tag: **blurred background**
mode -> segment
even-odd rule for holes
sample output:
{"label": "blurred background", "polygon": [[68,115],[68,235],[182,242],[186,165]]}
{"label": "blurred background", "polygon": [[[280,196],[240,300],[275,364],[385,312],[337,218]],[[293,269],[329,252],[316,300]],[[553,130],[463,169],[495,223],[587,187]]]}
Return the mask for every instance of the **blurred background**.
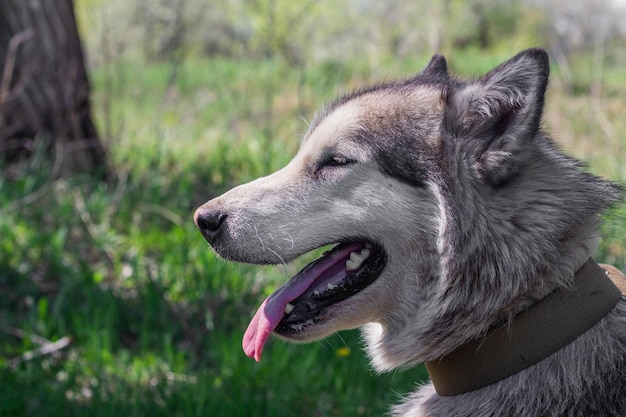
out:
{"label": "blurred background", "polygon": [[[371,83],[417,74],[435,52],[445,54],[452,72],[465,77],[478,76],[526,47],[541,46],[550,52],[552,70],[544,126],[567,152],[589,162],[589,171],[626,183],[626,1],[465,0],[426,1],[322,0],[1,0],[0,15],[0,416],[379,416],[426,377],[422,367],[378,376],[363,357],[358,331],[345,332],[314,344],[291,345],[271,340],[260,364],[245,358],[239,344],[250,317],[264,297],[301,267],[306,259],[289,266],[259,267],[232,264],[216,259],[194,227],[191,216],[196,206],[237,184],[280,168],[293,156],[315,110],[338,95]],[[607,215],[596,259],[626,267],[626,207],[623,203]]]}

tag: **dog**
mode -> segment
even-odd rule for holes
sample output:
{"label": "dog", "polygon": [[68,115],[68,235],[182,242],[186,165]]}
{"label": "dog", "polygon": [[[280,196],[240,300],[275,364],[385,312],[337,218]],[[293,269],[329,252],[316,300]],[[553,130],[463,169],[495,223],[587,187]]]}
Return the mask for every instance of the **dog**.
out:
{"label": "dog", "polygon": [[237,187],[199,207],[193,215],[196,225],[217,254],[228,260],[262,265],[286,263],[316,248],[331,247],[263,301],[245,333],[242,346],[247,356],[259,361],[270,334],[294,342],[310,342],[344,329],[361,328],[367,353],[375,370],[382,372],[425,363],[432,379],[392,409],[394,416],[443,417],[626,416],[626,300],[590,257],[596,248],[601,214],[622,199],[622,187],[588,173],[580,162],[564,154],[541,127],[549,70],[549,56],[542,49],[528,49],[474,80],[461,80],[449,75],[445,58],[436,54],[422,71],[408,79],[375,85],[337,99],[316,114],[294,158],[282,170]]}

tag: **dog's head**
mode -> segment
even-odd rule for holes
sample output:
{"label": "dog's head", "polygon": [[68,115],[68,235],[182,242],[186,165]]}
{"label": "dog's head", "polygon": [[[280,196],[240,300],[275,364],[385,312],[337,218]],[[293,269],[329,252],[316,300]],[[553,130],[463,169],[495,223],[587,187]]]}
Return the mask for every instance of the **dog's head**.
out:
{"label": "dog's head", "polygon": [[[538,156],[552,153],[551,143],[540,134],[539,127],[549,68],[546,52],[534,49],[523,52],[473,82],[462,82],[449,77],[444,58],[436,55],[422,72],[408,80],[380,85],[341,98],[317,113],[296,156],[286,167],[270,175],[237,187],[199,207],[194,215],[195,223],[216,252],[225,259],[258,264],[286,263],[310,251],[328,245],[336,245],[269,296],[256,313],[244,337],[244,352],[259,361],[266,340],[272,332],[293,341],[310,341],[343,329],[354,328],[370,323],[365,334],[375,364],[380,370],[437,357],[482,331],[535,282],[508,284],[495,276],[511,272],[509,266],[545,258],[551,263],[559,252],[554,246],[575,221],[552,224],[556,215],[539,218],[536,209],[555,214],[559,202],[541,203],[541,198],[552,197],[547,188],[560,186],[553,177],[541,186],[533,186],[549,158]],[[543,266],[534,262],[534,275],[541,275]],[[512,261],[519,251],[526,253],[526,258]],[[540,240],[534,235],[556,233]]]}

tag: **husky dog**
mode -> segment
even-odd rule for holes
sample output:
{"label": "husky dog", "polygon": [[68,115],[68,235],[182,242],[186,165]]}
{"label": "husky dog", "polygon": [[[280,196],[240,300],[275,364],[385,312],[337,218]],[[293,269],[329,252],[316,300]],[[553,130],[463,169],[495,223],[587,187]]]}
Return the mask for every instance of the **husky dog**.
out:
{"label": "husky dog", "polygon": [[[229,260],[257,264],[283,264],[319,247],[335,245],[264,300],[244,334],[243,347],[246,354],[258,361],[270,334],[298,343],[319,339],[340,330],[361,327],[368,355],[375,369],[382,372],[426,362],[432,378],[458,352],[466,350],[455,363],[462,367],[500,332],[503,336],[469,373],[453,370],[438,383],[424,385],[393,409],[393,415],[441,417],[626,416],[626,301],[619,292],[600,289],[583,290],[577,282],[596,247],[600,214],[621,199],[621,187],[585,172],[578,161],[565,155],[540,128],[549,71],[548,54],[537,48],[523,51],[478,79],[464,82],[449,76],[445,59],[437,54],[416,77],[379,85],[339,98],[316,114],[296,156],[286,167],[268,176],[237,187],[199,207],[194,214],[195,223],[218,255]],[[588,282],[592,287],[605,278],[592,270]],[[502,373],[493,378],[478,376],[483,368]],[[544,349],[565,330],[569,336]],[[591,314],[596,314],[586,326],[578,325]],[[524,331],[516,323],[531,319]],[[537,304],[544,313],[530,313]],[[581,300],[585,290],[592,301]],[[590,313],[599,304],[602,312]]]}

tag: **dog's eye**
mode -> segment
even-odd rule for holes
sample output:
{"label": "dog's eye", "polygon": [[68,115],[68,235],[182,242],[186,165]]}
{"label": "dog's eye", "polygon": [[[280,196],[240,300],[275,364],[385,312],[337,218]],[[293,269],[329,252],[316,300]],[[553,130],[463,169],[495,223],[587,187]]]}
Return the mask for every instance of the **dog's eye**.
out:
{"label": "dog's eye", "polygon": [[334,155],[327,158],[321,161],[316,167],[313,172],[313,176],[317,178],[327,177],[331,172],[334,168],[338,168],[345,167],[354,163],[356,163],[356,161],[340,155]]}
{"label": "dog's eye", "polygon": [[321,168],[326,167],[339,167],[354,164],[356,161],[345,156],[341,155],[329,155],[320,165]]}
{"label": "dog's eye", "polygon": [[343,166],[351,164],[355,162],[355,161],[350,159],[343,156],[332,156],[327,159],[322,165],[323,166]]}

